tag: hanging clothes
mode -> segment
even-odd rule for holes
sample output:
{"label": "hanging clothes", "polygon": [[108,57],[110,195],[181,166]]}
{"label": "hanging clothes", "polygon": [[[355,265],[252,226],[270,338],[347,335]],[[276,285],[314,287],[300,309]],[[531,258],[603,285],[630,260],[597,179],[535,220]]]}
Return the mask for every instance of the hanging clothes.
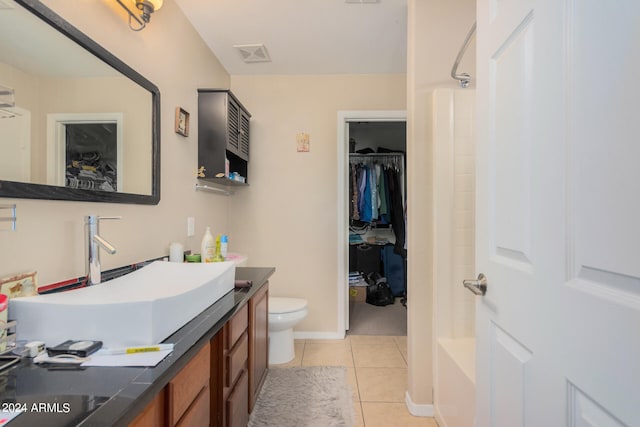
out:
{"label": "hanging clothes", "polygon": [[396,237],[396,241],[394,251],[397,254],[406,257],[405,240],[406,236],[402,189],[398,174],[392,171],[389,177],[391,201],[392,208],[391,211],[391,223]]}
{"label": "hanging clothes", "polygon": [[351,202],[349,206],[350,208],[350,218],[357,220],[359,220],[358,197],[359,191],[357,191],[358,186],[357,181],[358,181],[357,174],[357,168],[350,165],[350,186]]}
{"label": "hanging clothes", "polygon": [[378,198],[378,169],[377,165],[373,165],[368,168],[368,173],[369,182],[371,197],[371,221],[376,221],[378,218],[378,211],[379,207]]}
{"label": "hanging clothes", "polygon": [[396,243],[393,250],[399,255],[406,256],[405,242],[406,232],[405,228],[404,195],[404,158],[402,154],[394,153],[386,154],[364,154],[350,155],[349,169],[350,182],[350,219],[364,223],[391,225],[396,236]]}
{"label": "hanging clothes", "polygon": [[379,216],[381,224],[389,224],[389,214],[388,191],[388,186],[386,183],[386,176],[385,172],[382,167],[380,173],[378,177],[379,201]]}

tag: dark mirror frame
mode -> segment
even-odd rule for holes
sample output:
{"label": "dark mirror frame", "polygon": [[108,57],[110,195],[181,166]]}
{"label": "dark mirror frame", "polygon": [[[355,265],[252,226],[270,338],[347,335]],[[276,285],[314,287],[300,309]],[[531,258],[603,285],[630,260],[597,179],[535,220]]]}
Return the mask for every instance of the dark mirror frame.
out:
{"label": "dark mirror frame", "polygon": [[158,204],[160,199],[160,91],[155,85],[62,18],[37,0],[14,0],[20,5],[66,36],[77,44],[151,93],[152,99],[152,195],[147,195],[91,190],[75,189],[39,184],[34,184],[0,180],[0,198],[18,198],[96,202],[123,203],[153,205]]}

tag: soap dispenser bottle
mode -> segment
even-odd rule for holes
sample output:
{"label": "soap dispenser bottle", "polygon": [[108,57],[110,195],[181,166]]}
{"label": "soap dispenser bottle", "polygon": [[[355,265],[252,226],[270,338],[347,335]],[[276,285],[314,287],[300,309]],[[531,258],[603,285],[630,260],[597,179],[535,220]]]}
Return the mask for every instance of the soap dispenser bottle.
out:
{"label": "soap dispenser bottle", "polygon": [[201,245],[201,262],[205,263],[210,262],[214,262],[215,252],[215,244],[214,239],[211,233],[210,227],[206,227],[206,229]]}

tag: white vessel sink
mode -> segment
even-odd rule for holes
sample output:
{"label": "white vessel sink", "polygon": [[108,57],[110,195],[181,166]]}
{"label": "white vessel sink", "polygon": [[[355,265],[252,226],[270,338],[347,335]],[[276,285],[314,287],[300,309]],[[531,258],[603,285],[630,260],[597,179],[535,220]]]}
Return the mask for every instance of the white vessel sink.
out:
{"label": "white vessel sink", "polygon": [[16,331],[18,340],[43,340],[47,346],[54,346],[67,340],[102,340],[104,346],[110,348],[155,344],[161,342],[234,288],[235,266],[234,262],[206,263],[174,263],[158,261],[124,276],[96,285],[66,292],[11,299],[9,303],[9,317],[18,321]]}

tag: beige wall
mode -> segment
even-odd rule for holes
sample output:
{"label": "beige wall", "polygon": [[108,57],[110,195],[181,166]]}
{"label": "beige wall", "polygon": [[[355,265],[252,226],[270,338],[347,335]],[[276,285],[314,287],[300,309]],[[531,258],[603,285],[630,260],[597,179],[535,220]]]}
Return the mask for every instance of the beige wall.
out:
{"label": "beige wall", "polygon": [[[433,173],[432,96],[434,89],[440,87],[457,87],[457,83],[448,76],[456,56],[475,18],[475,0],[432,0],[428,2],[420,0],[409,0],[407,90],[408,128],[407,154],[408,192],[408,320],[409,398],[415,405],[428,405],[433,403],[433,291],[434,279],[433,275],[434,179]],[[474,58],[475,48],[471,45],[459,71],[475,75]]]}
{"label": "beige wall", "polygon": [[[128,29],[125,15],[113,1],[73,2],[66,0],[45,0],[46,4],[157,85],[162,93],[162,200],[158,206],[144,206],[2,199],[17,204],[18,232],[3,232],[0,238],[0,276],[36,269],[43,284],[84,274],[83,215],[124,215],[122,220],[103,223],[103,235],[120,249],[117,255],[101,257],[107,269],[167,253],[170,241],[179,241],[194,249],[199,245],[205,225],[211,225],[214,233],[227,232],[230,236],[230,250],[248,253],[251,265],[274,266],[278,269],[272,280],[272,294],[304,297],[310,300],[310,315],[300,326],[300,331],[335,332],[337,327],[336,262],[336,127],[338,110],[385,110],[408,109],[409,285],[409,395],[414,404],[432,403],[432,284],[431,267],[433,178],[428,167],[432,160],[429,125],[430,94],[434,87],[456,85],[446,76],[473,19],[474,0],[409,0],[408,76],[234,76],[232,80],[199,38],[172,0],[166,0],[162,9],[153,15],[149,28],[137,33]],[[252,160],[249,171],[250,187],[230,198],[193,191],[197,151],[197,87],[228,87],[231,81],[234,92],[252,113]],[[178,105],[191,112],[191,137],[183,138],[173,132],[174,108]],[[296,154],[295,135],[302,131],[311,135],[311,152]],[[196,237],[186,238],[186,216],[196,217]]]}
{"label": "beige wall", "polygon": [[[215,194],[197,193],[193,190],[197,157],[197,87],[229,87],[230,77],[204,43],[172,0],[166,0],[162,9],[153,15],[151,24],[140,33],[129,30],[124,13],[114,1],[71,2],[67,0],[46,0],[44,3],[158,86],[161,93],[162,197],[158,206],[151,206],[10,199],[1,199],[2,203],[17,203],[17,232],[0,232],[0,277],[37,269],[41,285],[83,275],[85,271],[84,260],[85,256],[83,226],[84,216],[89,214],[110,215],[123,215],[123,220],[104,222],[101,227],[103,236],[117,247],[118,253],[112,256],[102,253],[103,268],[111,268],[166,254],[170,242],[178,241],[194,249],[198,248],[206,225],[211,225],[213,232],[226,231],[229,199]],[[174,112],[178,105],[191,112],[191,131],[188,139],[174,133]],[[196,237],[186,238],[186,216],[193,216],[196,220]]]}
{"label": "beige wall", "polygon": [[43,136],[38,139],[42,146],[32,148],[33,171],[32,182],[46,184],[50,168],[64,174],[64,168],[55,164],[55,160],[47,157],[47,146],[49,137],[47,119],[49,114],[84,113],[122,113],[123,127],[122,179],[123,192],[150,195],[152,191],[151,173],[152,165],[151,145],[142,142],[152,140],[152,121],[151,96],[150,92],[140,87],[128,78],[120,77],[99,77],[97,78],[52,78],[40,79],[39,101],[40,115],[32,114],[32,129],[37,129],[34,134]]}
{"label": "beige wall", "polygon": [[[306,298],[309,302],[309,314],[296,329],[300,331],[322,334],[337,332],[337,166],[337,112],[341,110],[405,110],[406,80],[404,75],[317,75],[313,76],[232,76],[232,90],[252,114],[251,131],[251,159],[249,166],[250,187],[232,197],[231,207],[234,213],[229,217],[231,234],[230,247],[248,253],[251,265],[275,266],[277,271],[270,282],[272,295]],[[305,132],[310,135],[310,153],[296,153],[296,133]]]}

